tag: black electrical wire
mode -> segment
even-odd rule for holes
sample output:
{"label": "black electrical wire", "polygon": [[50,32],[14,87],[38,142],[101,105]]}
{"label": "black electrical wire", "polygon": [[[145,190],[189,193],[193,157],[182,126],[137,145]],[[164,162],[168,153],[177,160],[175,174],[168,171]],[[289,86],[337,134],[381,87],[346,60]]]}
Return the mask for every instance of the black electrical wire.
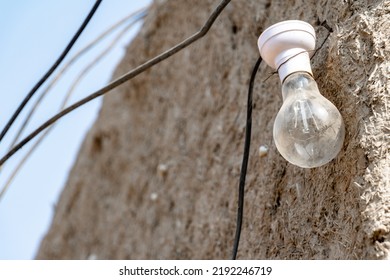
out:
{"label": "black electrical wire", "polygon": [[20,104],[16,110],[3,129],[0,135],[0,143],[16,119],[28,102],[33,96],[36,92],[41,86],[51,75],[63,60],[75,43],[95,13],[102,1],[103,0],[97,0],[96,2],[78,30],[60,56],[55,62],[52,66],[47,72],[38,82],[31,90]]}
{"label": "black electrical wire", "polygon": [[250,145],[251,138],[252,118],[252,100],[254,83],[259,67],[263,58],[259,57],[256,63],[253,68],[250,79],[248,88],[247,111],[245,139],[245,140],[243,157],[239,182],[238,201],[236,228],[234,243],[232,254],[232,260],[236,259],[237,255],[241,232],[244,208],[244,200],[245,182],[249,157]]}
{"label": "black electrical wire", "polygon": [[72,111],[97,98],[128,81],[155,65],[180,51],[206,35],[218,17],[231,0],[222,0],[219,4],[212,12],[202,27],[196,32],[189,37],[173,47],[163,52],[151,59],[131,70],[122,76],[113,81],[107,85],[82,99],[53,116],[23,139],[19,142],[0,159],[0,167],[19,150],[25,145],[33,139],[40,133],[48,127]]}

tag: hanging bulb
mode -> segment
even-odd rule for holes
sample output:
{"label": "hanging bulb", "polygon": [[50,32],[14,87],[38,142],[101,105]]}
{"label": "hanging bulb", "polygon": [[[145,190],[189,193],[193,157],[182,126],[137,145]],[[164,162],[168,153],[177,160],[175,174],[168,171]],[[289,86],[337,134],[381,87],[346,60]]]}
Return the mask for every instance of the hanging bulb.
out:
{"label": "hanging bulb", "polygon": [[275,119],[273,135],[276,146],[281,155],[292,164],[305,168],[319,167],[327,163],[337,156],[343,145],[345,132],[343,120],[337,108],[328,100],[320,94],[318,87],[312,76],[308,52],[315,49],[315,35],[313,27],[305,22],[293,20],[281,22],[270,27],[261,34],[258,42],[261,56],[272,67],[278,70],[282,85],[283,104]]}

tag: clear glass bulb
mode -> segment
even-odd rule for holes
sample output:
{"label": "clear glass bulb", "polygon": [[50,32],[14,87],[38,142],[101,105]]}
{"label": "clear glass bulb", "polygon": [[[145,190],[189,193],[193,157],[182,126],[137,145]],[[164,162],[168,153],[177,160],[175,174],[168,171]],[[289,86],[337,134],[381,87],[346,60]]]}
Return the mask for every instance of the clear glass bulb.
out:
{"label": "clear glass bulb", "polygon": [[328,100],[320,94],[317,85],[312,76],[305,72],[295,72],[287,77],[284,81],[282,86],[283,104],[275,120],[273,133],[276,146],[280,153],[286,160],[295,165],[305,168],[309,168],[318,167],[327,163],[337,156],[342,147],[344,139],[345,131],[343,120],[341,115],[335,106]]}

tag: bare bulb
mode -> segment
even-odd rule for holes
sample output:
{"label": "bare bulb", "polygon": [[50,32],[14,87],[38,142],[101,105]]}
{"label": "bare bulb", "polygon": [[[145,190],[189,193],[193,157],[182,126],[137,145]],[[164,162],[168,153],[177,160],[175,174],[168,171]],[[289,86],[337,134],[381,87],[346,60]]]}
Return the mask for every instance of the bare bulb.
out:
{"label": "bare bulb", "polygon": [[286,160],[295,165],[305,168],[319,167],[327,163],[337,156],[342,147],[344,139],[345,131],[343,120],[337,108],[328,100],[320,94],[318,87],[311,75],[305,72],[295,72],[288,76],[284,81],[282,85],[283,104],[275,120],[273,134],[276,146],[280,153]]}
{"label": "bare bulb", "polygon": [[305,168],[319,167],[327,163],[337,156],[342,147],[345,133],[342,117],[334,105],[320,94],[317,85],[312,76],[309,53],[314,53],[316,37],[314,28],[309,23],[298,20],[289,20],[277,23],[267,28],[259,37],[258,44],[260,54],[267,64],[278,71],[282,84],[283,104],[275,120],[273,133],[276,146],[282,156],[292,164]]}

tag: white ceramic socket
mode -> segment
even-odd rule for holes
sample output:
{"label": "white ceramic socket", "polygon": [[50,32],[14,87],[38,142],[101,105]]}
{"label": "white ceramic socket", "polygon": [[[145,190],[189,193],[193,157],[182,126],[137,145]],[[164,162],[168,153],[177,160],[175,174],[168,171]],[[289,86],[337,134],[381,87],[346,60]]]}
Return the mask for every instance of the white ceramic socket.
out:
{"label": "white ceramic socket", "polygon": [[280,22],[269,27],[261,34],[258,40],[258,45],[261,57],[269,66],[278,71],[281,82],[290,74],[295,72],[302,71],[312,74],[309,52],[312,55],[315,48],[316,37],[314,28],[306,22],[298,20],[289,20]]}

